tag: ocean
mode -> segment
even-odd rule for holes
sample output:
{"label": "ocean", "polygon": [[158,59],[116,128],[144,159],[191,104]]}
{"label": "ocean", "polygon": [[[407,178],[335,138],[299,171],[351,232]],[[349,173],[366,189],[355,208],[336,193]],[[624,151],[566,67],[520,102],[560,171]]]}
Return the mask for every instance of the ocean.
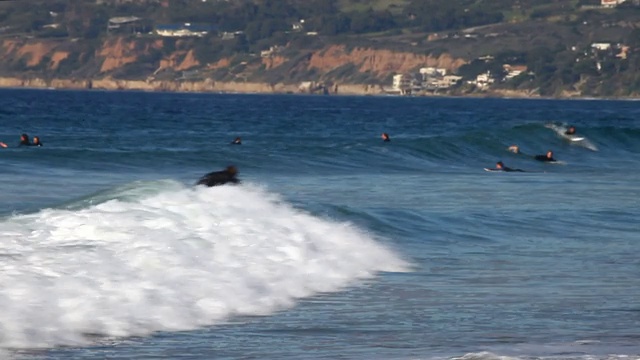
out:
{"label": "ocean", "polygon": [[[495,99],[155,93],[0,89],[0,140],[9,146],[0,150],[0,358],[19,359],[503,359],[640,359],[640,103],[631,101]],[[239,168],[240,186],[194,187],[198,177],[230,165]],[[575,125],[583,142],[568,142],[547,125]],[[43,147],[18,147],[20,133],[41,137]],[[499,161],[527,172],[485,172]],[[537,162],[531,156],[553,150],[557,164]],[[506,151],[513,144],[520,145],[523,155]],[[391,142],[381,141],[382,131],[390,134]],[[236,137],[242,137],[242,145],[229,144]]]}

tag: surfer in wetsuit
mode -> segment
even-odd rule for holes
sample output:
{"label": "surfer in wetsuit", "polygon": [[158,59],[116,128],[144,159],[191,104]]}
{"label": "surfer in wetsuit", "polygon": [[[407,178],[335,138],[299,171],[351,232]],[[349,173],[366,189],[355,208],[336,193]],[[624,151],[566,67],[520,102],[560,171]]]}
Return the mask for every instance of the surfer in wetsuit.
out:
{"label": "surfer in wetsuit", "polygon": [[520,169],[515,169],[505,166],[502,161],[500,161],[496,163],[496,167],[495,170],[499,170],[507,172],[525,172],[524,170]]}
{"label": "surfer in wetsuit", "polygon": [[567,130],[563,133],[566,135],[575,135],[576,131],[576,128],[573,126],[569,126]]}
{"label": "surfer in wetsuit", "polygon": [[231,144],[238,145],[242,144],[241,139],[240,137],[236,137],[231,143]]}
{"label": "surfer in wetsuit", "polygon": [[228,166],[225,170],[208,173],[198,180],[197,185],[204,185],[208,187],[227,184],[228,183],[236,184],[241,181],[236,177],[238,172],[236,166]]}
{"label": "surfer in wetsuit", "polygon": [[[20,142],[17,146],[43,146],[40,140],[37,136],[33,138],[33,143],[30,142],[27,134],[21,134],[20,138]],[[9,146],[5,143],[0,141],[0,147],[5,148]]]}
{"label": "surfer in wetsuit", "polygon": [[[537,155],[533,156],[534,159],[538,161],[547,162],[554,162],[558,161],[553,157],[553,153],[550,149],[545,155]],[[527,156],[531,156],[532,155],[527,155],[522,153],[518,145],[511,145],[507,150],[516,154],[519,154]]]}
{"label": "surfer in wetsuit", "polygon": [[381,138],[382,138],[384,142],[390,142],[390,138],[388,134],[386,133],[382,133]]}
{"label": "surfer in wetsuit", "polygon": [[547,155],[535,155],[534,158],[535,160],[545,162],[553,162],[557,161],[557,160],[553,158],[553,153],[550,149],[546,154]]}
{"label": "surfer in wetsuit", "polygon": [[29,146],[33,145],[29,142],[29,137],[28,135],[23,133],[20,137],[20,141],[19,146]]}

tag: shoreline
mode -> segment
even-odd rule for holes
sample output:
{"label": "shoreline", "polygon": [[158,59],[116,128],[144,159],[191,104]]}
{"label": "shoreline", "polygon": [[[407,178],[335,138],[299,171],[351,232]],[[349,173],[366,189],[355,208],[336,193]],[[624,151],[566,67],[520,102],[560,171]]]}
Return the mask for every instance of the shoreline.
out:
{"label": "shoreline", "polygon": [[557,100],[584,100],[591,101],[595,100],[608,101],[640,101],[640,97],[626,97],[560,96],[541,96],[527,91],[496,89],[491,91],[479,93],[459,94],[452,93],[434,94],[398,95],[386,93],[381,85],[356,84],[335,84],[333,92],[324,93],[304,91],[299,85],[280,83],[275,84],[263,83],[233,82],[224,82],[208,79],[200,81],[185,81],[131,80],[107,78],[95,79],[72,79],[54,78],[50,79],[38,78],[0,77],[0,88],[9,89],[72,90],[132,91],[153,92],[245,94],[286,94],[344,96],[374,96],[397,97],[436,97],[469,98],[522,99]]}

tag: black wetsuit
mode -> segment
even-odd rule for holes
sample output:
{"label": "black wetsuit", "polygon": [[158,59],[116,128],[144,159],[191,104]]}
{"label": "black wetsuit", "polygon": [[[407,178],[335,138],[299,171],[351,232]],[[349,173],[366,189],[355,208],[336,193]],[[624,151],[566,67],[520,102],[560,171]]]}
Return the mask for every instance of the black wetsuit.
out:
{"label": "black wetsuit", "polygon": [[240,182],[237,178],[235,169],[226,169],[222,171],[212,172],[205,175],[199,179],[196,185],[204,185],[208,187],[227,184],[228,183],[236,184]]}
{"label": "black wetsuit", "polygon": [[500,169],[506,172],[525,172],[524,170],[520,169],[515,169],[504,166],[503,167],[504,168]]}
{"label": "black wetsuit", "polygon": [[534,159],[538,161],[547,162],[554,162],[557,160],[552,157],[550,158],[545,155],[538,155],[534,156]]}

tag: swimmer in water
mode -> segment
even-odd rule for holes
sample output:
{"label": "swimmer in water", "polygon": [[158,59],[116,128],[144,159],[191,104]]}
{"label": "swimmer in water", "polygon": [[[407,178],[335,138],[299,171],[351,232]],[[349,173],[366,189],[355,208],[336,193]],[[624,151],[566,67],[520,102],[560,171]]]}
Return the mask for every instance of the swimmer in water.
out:
{"label": "swimmer in water", "polygon": [[382,138],[384,142],[390,142],[390,138],[388,134],[386,133],[382,133],[381,138]]}
{"label": "swimmer in water", "polygon": [[238,145],[242,144],[241,139],[240,137],[236,137],[231,143],[231,144],[235,144]]}
{"label": "swimmer in water", "polygon": [[31,145],[32,146],[36,146],[40,147],[43,146],[43,145],[40,140],[39,137],[35,136],[34,138],[33,136],[33,141]]}

